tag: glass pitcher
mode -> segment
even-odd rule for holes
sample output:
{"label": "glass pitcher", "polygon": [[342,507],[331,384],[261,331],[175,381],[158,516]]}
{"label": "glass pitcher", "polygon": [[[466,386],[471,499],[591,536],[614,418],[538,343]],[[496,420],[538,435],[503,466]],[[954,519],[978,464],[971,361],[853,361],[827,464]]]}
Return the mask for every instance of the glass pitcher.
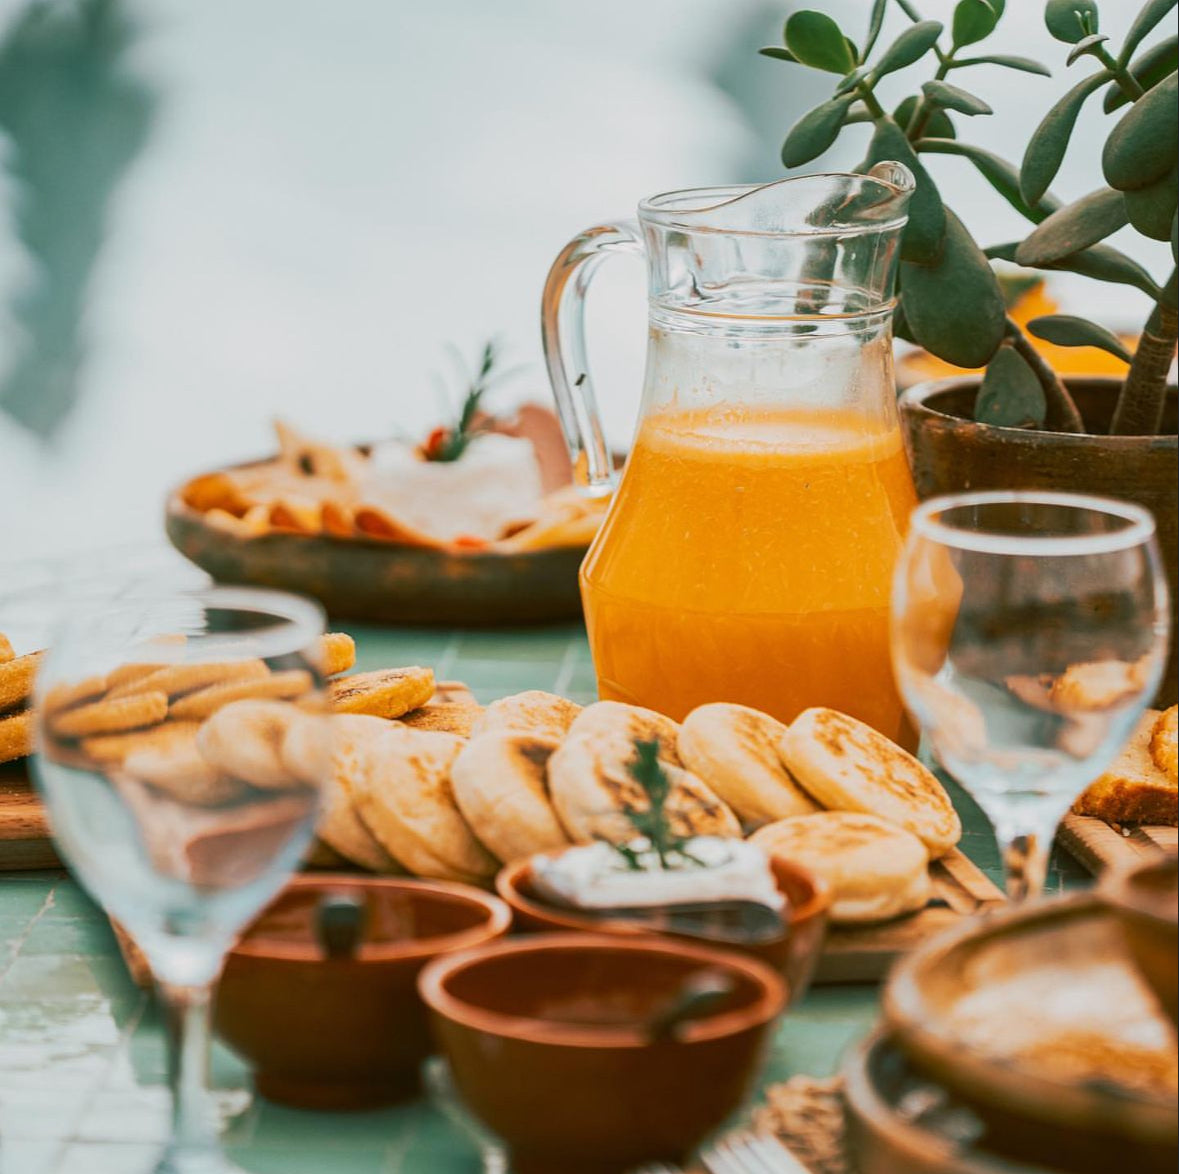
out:
{"label": "glass pitcher", "polygon": [[[853,714],[906,745],[913,741],[891,673],[888,628],[890,583],[915,495],[898,425],[892,362],[893,285],[913,175],[899,163],[884,162],[868,173],[811,175],[762,185],[676,191],[642,202],[638,219],[593,227],[569,243],[549,270],[542,309],[545,352],[562,426],[586,492],[616,495],[581,570],[581,590],[600,696],[653,708],[679,720],[698,704],[723,700],[751,705],[788,722],[808,706],[826,705]],[[649,336],[641,414],[626,467],[617,486],[585,358],[582,303],[592,270],[610,251],[645,251],[649,277]]]}

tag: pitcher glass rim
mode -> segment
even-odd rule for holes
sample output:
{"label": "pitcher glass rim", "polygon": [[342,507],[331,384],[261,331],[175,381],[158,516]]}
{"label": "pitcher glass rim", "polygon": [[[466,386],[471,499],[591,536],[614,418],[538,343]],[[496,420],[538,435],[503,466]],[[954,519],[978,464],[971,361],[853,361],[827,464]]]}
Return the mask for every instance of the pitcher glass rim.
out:
{"label": "pitcher glass rim", "polygon": [[[791,236],[849,236],[886,233],[903,227],[907,219],[906,205],[915,187],[915,179],[904,165],[890,162],[876,165],[870,173],[844,172],[819,172],[758,183],[713,185],[668,190],[639,201],[638,218],[645,223],[697,233],[714,233],[719,235],[776,238]],[[762,229],[709,224],[706,217],[736,203],[750,194],[785,185],[819,184],[850,178],[877,185],[898,200],[899,211],[890,219],[866,221],[860,224],[851,221],[825,225],[809,225],[801,222],[786,229]],[[685,208],[669,207],[671,202],[696,196],[701,201],[695,206]]]}

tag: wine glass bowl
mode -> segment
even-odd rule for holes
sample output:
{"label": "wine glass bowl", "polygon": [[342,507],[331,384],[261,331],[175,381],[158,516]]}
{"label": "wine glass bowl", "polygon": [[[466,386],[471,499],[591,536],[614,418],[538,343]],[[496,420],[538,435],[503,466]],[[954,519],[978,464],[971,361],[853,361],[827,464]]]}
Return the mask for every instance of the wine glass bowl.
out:
{"label": "wine glass bowl", "polygon": [[317,605],[297,597],[253,589],[213,588],[74,615],[57,629],[37,674],[35,775],[59,853],[85,888],[134,940],[145,956],[173,1015],[175,1120],[173,1139],[159,1171],[225,1170],[203,1100],[211,988],[234,936],[285,883],[311,842],[319,807],[319,786],[327,754],[328,724],[320,719],[323,616]]}
{"label": "wine glass bowl", "polygon": [[894,667],[904,699],[939,762],[979,803],[994,824],[1008,862],[1010,891],[1018,897],[1042,888],[1046,849],[1058,820],[1076,796],[1108,766],[1128,738],[1159,684],[1165,660],[1168,624],[1167,595],[1150,514],[1136,505],[1081,495],[1021,492],[986,492],[931,499],[915,510],[894,583],[892,637]]}

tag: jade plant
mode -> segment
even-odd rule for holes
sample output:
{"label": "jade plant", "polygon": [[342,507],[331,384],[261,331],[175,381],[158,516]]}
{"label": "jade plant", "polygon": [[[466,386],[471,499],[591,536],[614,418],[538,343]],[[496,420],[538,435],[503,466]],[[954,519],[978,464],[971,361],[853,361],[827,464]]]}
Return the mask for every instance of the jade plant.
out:
{"label": "jade plant", "polygon": [[[873,129],[861,172],[888,158],[905,163],[917,180],[901,245],[896,332],[954,366],[985,369],[976,404],[976,419],[991,424],[1081,432],[1085,427],[1067,389],[1008,313],[992,259],[1036,270],[1065,270],[1142,290],[1154,304],[1132,355],[1112,330],[1082,317],[1056,314],[1031,320],[1028,332],[1057,345],[1099,347],[1130,363],[1110,426],[1113,434],[1154,434],[1160,428],[1168,371],[1177,346],[1176,219],[1179,124],[1176,36],[1143,44],[1175,6],[1177,0],[1146,0],[1119,47],[1101,33],[1097,0],[1048,0],[1043,16],[1051,36],[1070,45],[1065,66],[1083,75],[1054,103],[1030,136],[1020,166],[958,137],[967,120],[993,113],[987,101],[957,83],[985,67],[1051,76],[1048,67],[1030,58],[979,52],[1004,14],[1005,0],[958,0],[948,30],[940,22],[924,19],[909,0],[872,0],[866,36],[858,46],[828,14],[796,10],[785,23],[783,45],[762,48],[763,55],[839,76],[833,95],[803,116],[788,132],[781,154],[787,169],[805,165],[827,150],[847,126],[871,122]],[[926,164],[935,154],[964,157],[1032,226],[1025,239],[981,246],[944,201]],[[1101,159],[1106,185],[1065,206],[1049,192],[1088,100],[1101,92],[1106,113],[1124,110],[1103,144]],[[1103,241],[1128,224],[1148,239],[1171,242],[1171,273],[1159,281],[1140,264]],[[879,81],[920,62],[932,67],[933,76],[890,111],[876,94]],[[910,23],[892,42],[880,49],[880,34],[891,3]]]}

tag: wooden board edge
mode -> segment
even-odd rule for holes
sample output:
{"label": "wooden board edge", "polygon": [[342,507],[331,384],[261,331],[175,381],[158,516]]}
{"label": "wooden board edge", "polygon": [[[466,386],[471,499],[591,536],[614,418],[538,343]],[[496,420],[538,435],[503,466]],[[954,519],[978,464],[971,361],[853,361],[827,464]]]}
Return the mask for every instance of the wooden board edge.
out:
{"label": "wooden board edge", "polygon": [[1139,827],[1120,829],[1098,818],[1069,812],[1064,817],[1058,830],[1057,840],[1080,864],[1096,876],[1109,867],[1128,867],[1150,858],[1157,853],[1171,850],[1173,841],[1176,837],[1176,829],[1168,827]]}

